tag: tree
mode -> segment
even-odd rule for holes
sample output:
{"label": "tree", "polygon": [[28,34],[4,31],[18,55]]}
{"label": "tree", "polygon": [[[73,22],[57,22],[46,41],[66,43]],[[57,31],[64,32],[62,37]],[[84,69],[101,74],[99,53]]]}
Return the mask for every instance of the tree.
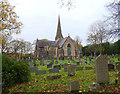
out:
{"label": "tree", "polygon": [[64,6],[68,8],[68,10],[69,10],[74,7],[75,7],[74,2],[75,4],[75,0],[59,0],[57,4],[59,4],[61,8],[62,7]]}
{"label": "tree", "polygon": [[91,25],[90,28],[90,32],[88,34],[87,42],[94,45],[94,56],[96,54],[97,46],[96,44],[100,44],[100,51],[104,50],[103,49],[101,43],[102,45],[102,43],[107,41],[107,24],[103,21],[97,21]]}
{"label": "tree", "polygon": [[75,39],[76,46],[76,50],[77,58],[83,57],[81,56],[82,50],[82,44],[81,43],[82,41],[79,36],[76,36]]}
{"label": "tree", "polygon": [[110,27],[109,32],[109,33],[111,37],[118,37],[119,39],[120,35],[120,0],[115,0],[111,3],[110,3],[107,5],[106,6],[110,13],[110,16],[107,17],[106,22],[109,23],[109,29]]}
{"label": "tree", "polygon": [[18,34],[20,33],[21,29],[23,24],[18,20],[19,17],[17,15],[13,10],[14,10],[14,6],[11,6],[10,3],[9,4],[7,0],[3,0],[1,1],[0,2],[0,11],[1,9],[0,16],[0,24],[1,22],[0,27],[0,33],[1,31],[0,36],[0,40],[2,40],[2,48],[1,46],[2,51],[5,51],[4,47],[6,47],[4,46],[8,44],[7,43],[6,38],[7,38],[13,34],[13,33]]}

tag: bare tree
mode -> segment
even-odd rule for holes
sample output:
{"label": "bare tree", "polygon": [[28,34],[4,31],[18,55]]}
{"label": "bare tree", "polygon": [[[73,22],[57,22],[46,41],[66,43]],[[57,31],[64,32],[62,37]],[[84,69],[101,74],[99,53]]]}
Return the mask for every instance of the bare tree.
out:
{"label": "bare tree", "polygon": [[115,38],[116,37],[120,38],[120,0],[115,0],[111,3],[110,3],[107,5],[106,6],[110,13],[110,16],[107,17],[106,21],[109,25],[109,33],[108,34],[112,35],[110,36]]}
{"label": "bare tree", "polygon": [[60,7],[64,7],[64,6],[68,8],[69,11],[71,8],[75,8],[75,4],[74,4],[76,0],[59,0],[57,4],[61,5],[60,6]]}
{"label": "bare tree", "polygon": [[93,45],[94,45],[94,55],[96,53],[97,45],[95,44],[100,44],[100,53],[102,49],[102,44],[101,46],[102,43],[107,41],[108,39],[107,35],[108,37],[107,32],[107,24],[103,21],[97,21],[91,25],[90,28],[90,32],[88,34],[87,42]]}

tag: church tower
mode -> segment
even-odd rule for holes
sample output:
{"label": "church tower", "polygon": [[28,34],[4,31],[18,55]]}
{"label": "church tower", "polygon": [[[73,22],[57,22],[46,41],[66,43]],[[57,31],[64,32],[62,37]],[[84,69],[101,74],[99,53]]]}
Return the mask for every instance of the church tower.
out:
{"label": "church tower", "polygon": [[63,36],[61,32],[61,27],[60,20],[60,16],[58,16],[58,22],[57,31],[55,39],[56,40],[59,38],[63,38]]}

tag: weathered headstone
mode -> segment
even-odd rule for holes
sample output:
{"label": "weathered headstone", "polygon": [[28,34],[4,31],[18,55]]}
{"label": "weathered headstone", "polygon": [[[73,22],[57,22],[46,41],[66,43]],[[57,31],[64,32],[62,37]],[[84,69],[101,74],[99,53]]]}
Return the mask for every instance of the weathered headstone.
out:
{"label": "weathered headstone", "polygon": [[38,68],[36,67],[32,67],[30,68],[32,73],[33,72],[34,72],[38,70]]}
{"label": "weathered headstone", "polygon": [[59,69],[60,71],[61,67],[60,65],[59,65],[53,65],[53,69]]}
{"label": "weathered headstone", "polygon": [[70,91],[72,92],[79,91],[79,86],[80,88],[79,83],[78,81],[71,81],[70,84]]}
{"label": "weathered headstone", "polygon": [[67,68],[64,68],[64,72],[67,72]]}
{"label": "weathered headstone", "polygon": [[60,64],[64,63],[62,62],[64,61],[60,61]]}
{"label": "weathered headstone", "polygon": [[92,70],[94,68],[90,67],[85,67],[85,70]]}
{"label": "weathered headstone", "polygon": [[33,65],[36,66],[36,64]]}
{"label": "weathered headstone", "polygon": [[87,64],[87,61],[84,62]]}
{"label": "weathered headstone", "polygon": [[59,73],[59,69],[49,69],[49,73]]}
{"label": "weathered headstone", "polygon": [[81,62],[76,62],[77,65],[81,64],[79,63]]}
{"label": "weathered headstone", "polygon": [[114,60],[111,60],[107,63],[112,64],[114,63]]}
{"label": "weathered headstone", "polygon": [[33,62],[34,63],[36,63],[36,59],[34,57]]}
{"label": "weathered headstone", "polygon": [[74,63],[76,63],[74,59],[73,62]]}
{"label": "weathered headstone", "polygon": [[112,64],[108,64],[108,71],[109,71],[113,70],[114,72],[114,65]]}
{"label": "weathered headstone", "polygon": [[45,65],[44,62],[44,60],[42,58],[40,61],[40,65]]}
{"label": "weathered headstone", "polygon": [[32,65],[32,62],[30,62],[29,66],[31,69]]}
{"label": "weathered headstone", "polygon": [[45,77],[48,79],[46,80],[51,80],[60,78],[62,76],[60,75],[51,75],[53,76],[49,76]]}
{"label": "weathered headstone", "polygon": [[116,70],[120,70],[120,62],[119,62],[117,63],[116,64]]}
{"label": "weathered headstone", "polygon": [[46,65],[49,65],[49,62],[47,61]]}
{"label": "weathered headstone", "polygon": [[68,66],[68,64],[66,62],[63,66],[63,68],[69,67]]}
{"label": "weathered headstone", "polygon": [[86,65],[86,63],[82,63],[81,65]]}
{"label": "weathered headstone", "polygon": [[75,66],[73,67],[77,67],[77,64],[75,63],[71,65]]}
{"label": "weathered headstone", "polygon": [[95,89],[101,86],[97,83],[90,83],[89,88],[91,89]]}
{"label": "weathered headstone", "polygon": [[56,59],[55,64],[58,64],[58,61]]}
{"label": "weathered headstone", "polygon": [[76,67],[76,71],[78,71],[83,70],[83,67]]}
{"label": "weathered headstone", "polygon": [[109,82],[109,78],[108,67],[108,59],[104,57],[104,56],[100,54],[96,59],[95,67],[96,73],[96,82],[100,84],[103,83],[108,83]]}
{"label": "weathered headstone", "polygon": [[46,74],[46,70],[36,70],[35,73],[36,75],[45,74]]}
{"label": "weathered headstone", "polygon": [[74,76],[75,74],[75,67],[72,65],[68,65],[68,76]]}
{"label": "weathered headstone", "polygon": [[48,64],[47,67],[48,68],[52,68],[52,64]]}

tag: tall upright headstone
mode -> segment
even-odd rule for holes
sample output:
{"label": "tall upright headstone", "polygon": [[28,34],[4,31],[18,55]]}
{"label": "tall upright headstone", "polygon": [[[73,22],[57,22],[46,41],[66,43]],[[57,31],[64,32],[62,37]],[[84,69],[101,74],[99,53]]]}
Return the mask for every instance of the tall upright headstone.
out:
{"label": "tall upright headstone", "polygon": [[109,78],[108,67],[108,59],[101,54],[96,58],[95,68],[96,70],[96,82],[100,84],[103,83],[108,83],[109,82]]}
{"label": "tall upright headstone", "polygon": [[68,73],[68,76],[74,76],[75,74],[75,67],[72,65],[68,65],[67,69]]}

